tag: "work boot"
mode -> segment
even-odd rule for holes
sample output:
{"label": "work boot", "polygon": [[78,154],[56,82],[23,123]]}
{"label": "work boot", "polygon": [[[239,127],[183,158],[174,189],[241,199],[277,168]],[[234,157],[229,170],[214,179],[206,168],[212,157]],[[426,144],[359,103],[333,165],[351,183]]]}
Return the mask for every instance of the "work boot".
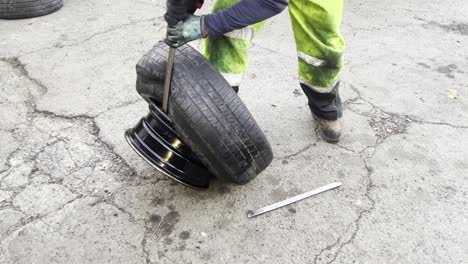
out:
{"label": "work boot", "polygon": [[323,140],[324,140],[329,143],[338,143],[342,133],[342,128],[341,124],[340,119],[334,120],[330,120],[322,119],[313,114],[313,116],[317,123],[319,133]]}
{"label": "work boot", "polygon": [[316,120],[319,129],[319,133],[326,142],[332,143],[336,143],[338,142],[342,132],[340,121],[342,114],[342,105],[339,93],[340,82],[337,82],[333,87],[330,92],[325,93],[319,92],[301,82],[301,86],[308,99],[308,104],[315,120]]}

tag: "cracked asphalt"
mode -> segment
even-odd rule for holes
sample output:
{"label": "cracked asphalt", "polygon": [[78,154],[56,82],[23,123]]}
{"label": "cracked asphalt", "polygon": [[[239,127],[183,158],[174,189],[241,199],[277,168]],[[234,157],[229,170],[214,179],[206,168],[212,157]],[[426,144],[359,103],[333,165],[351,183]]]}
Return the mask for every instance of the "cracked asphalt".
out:
{"label": "cracked asphalt", "polygon": [[[11,21],[0,20],[0,263],[466,263],[468,239],[467,209],[468,175],[468,6],[463,0],[441,1],[346,1],[343,32],[347,40],[346,68],[342,78],[345,134],[340,144],[330,145],[319,139],[304,96],[298,86],[296,53],[287,11],[272,19],[255,40],[250,50],[251,65],[242,86],[240,95],[270,139],[275,155],[272,165],[249,185],[235,186],[214,180],[208,192],[194,191],[174,183],[147,165],[126,144],[122,133],[146,113],[146,106],[135,90],[135,64],[150,47],[165,36],[164,2],[147,0],[98,1],[65,0],[65,8],[54,14],[39,18]],[[334,181],[344,182],[341,188],[254,219],[247,219],[246,212]],[[212,2],[201,11],[207,13]]]}

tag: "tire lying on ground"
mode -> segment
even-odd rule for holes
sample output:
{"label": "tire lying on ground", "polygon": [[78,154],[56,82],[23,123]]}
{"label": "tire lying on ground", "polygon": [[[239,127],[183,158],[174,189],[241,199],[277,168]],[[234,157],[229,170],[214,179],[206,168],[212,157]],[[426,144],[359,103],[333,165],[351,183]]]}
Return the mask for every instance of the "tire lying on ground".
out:
{"label": "tire lying on ground", "polygon": [[0,0],[0,19],[16,19],[29,18],[41,16],[49,14],[58,10],[63,6],[63,0]]}
{"label": "tire lying on ground", "polygon": [[[171,119],[177,132],[184,143],[190,147],[213,175],[221,179],[238,184],[244,184],[250,181],[267,167],[271,162],[273,157],[271,147],[264,134],[244,104],[222,76],[192,47],[186,45],[177,49],[172,82],[172,93],[170,98],[168,115]],[[137,90],[144,99],[161,106],[163,91],[168,52],[168,46],[161,41],[141,59],[137,66]]]}

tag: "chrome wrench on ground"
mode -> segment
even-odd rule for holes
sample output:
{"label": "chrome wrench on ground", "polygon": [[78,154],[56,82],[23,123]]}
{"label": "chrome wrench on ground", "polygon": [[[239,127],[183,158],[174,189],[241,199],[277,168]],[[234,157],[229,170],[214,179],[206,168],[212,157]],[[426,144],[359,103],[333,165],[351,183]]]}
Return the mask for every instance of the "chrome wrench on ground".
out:
{"label": "chrome wrench on ground", "polygon": [[249,218],[261,215],[266,213],[283,207],[294,203],[310,197],[316,195],[336,188],[342,185],[342,183],[340,182],[336,182],[329,184],[311,191],[292,197],[285,200],[265,207],[252,211],[248,211],[247,216]]}

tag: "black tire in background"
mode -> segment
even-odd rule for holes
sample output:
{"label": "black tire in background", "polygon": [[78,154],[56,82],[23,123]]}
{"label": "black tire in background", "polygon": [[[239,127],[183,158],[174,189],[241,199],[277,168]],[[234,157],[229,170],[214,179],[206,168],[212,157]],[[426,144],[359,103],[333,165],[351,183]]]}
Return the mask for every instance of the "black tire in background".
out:
{"label": "black tire in background", "polygon": [[46,15],[56,11],[60,9],[63,5],[63,0],[0,0],[0,19],[19,19],[36,17]]}
{"label": "black tire in background", "polygon": [[[181,138],[196,154],[213,175],[221,179],[238,184],[245,184],[254,178],[260,173],[271,163],[273,156],[271,147],[263,132],[241,100],[226,81],[203,57],[200,53],[190,46],[186,45],[177,49],[172,82],[172,93],[170,99],[168,116],[171,118],[177,132]],[[137,66],[137,90],[146,101],[160,103],[162,98],[168,52],[168,46],[161,41],[141,59]]]}

